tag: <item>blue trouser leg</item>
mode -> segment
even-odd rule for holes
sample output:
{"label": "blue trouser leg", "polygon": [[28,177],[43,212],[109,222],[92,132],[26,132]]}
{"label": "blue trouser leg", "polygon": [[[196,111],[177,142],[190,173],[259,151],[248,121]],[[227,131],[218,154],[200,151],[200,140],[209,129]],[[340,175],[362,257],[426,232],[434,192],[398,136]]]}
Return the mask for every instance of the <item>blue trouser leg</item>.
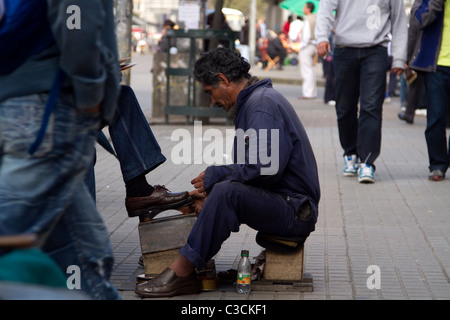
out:
{"label": "blue trouser leg", "polygon": [[[118,106],[114,120],[109,126],[109,132],[115,151],[120,163],[123,180],[127,181],[142,174],[146,174],[154,169],[166,160],[156,139],[145,117],[133,91],[129,86],[122,86]],[[95,175],[93,167],[88,172],[85,181],[95,200]]]}
{"label": "blue trouser leg", "polygon": [[[340,141],[346,155],[351,154],[357,154],[363,162],[373,165],[381,150],[382,107],[386,88],[387,49],[381,45],[367,48],[336,48],[334,54],[336,85],[336,108]],[[358,97],[360,101],[359,113],[358,117]]]}
{"label": "blue trouser leg", "polygon": [[224,181],[215,185],[209,195],[184,247],[180,249],[180,253],[190,260],[198,269],[202,269],[211,258],[219,251],[222,244],[232,233],[239,231],[239,226],[243,223],[256,230],[268,234],[293,237],[308,236],[314,229],[315,219],[304,221],[298,219],[296,211],[283,196],[266,190],[237,182],[231,181]]}
{"label": "blue trouser leg", "polygon": [[113,145],[120,162],[120,165],[124,181],[127,181],[139,175],[148,173],[166,160],[154,135],[144,115],[133,91],[129,86],[122,86],[119,101],[118,107],[114,121],[109,126],[109,131]]}
{"label": "blue trouser leg", "polygon": [[426,89],[428,99],[427,108],[427,126],[425,131],[425,135],[428,149],[429,161],[429,167],[430,171],[435,170],[441,170],[445,173],[447,171],[449,163],[449,153],[447,144],[446,129],[446,122],[448,103],[450,97],[449,93],[450,89],[450,67],[446,67],[438,66],[436,73],[426,73],[425,79]]}

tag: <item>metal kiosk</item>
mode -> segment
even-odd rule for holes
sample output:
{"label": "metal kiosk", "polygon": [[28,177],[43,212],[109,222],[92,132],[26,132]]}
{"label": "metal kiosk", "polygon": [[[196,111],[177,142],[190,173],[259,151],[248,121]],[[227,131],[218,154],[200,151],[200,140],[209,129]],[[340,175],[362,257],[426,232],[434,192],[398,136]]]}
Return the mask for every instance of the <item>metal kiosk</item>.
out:
{"label": "metal kiosk", "polygon": [[[167,55],[166,82],[167,81],[165,105],[164,107],[165,123],[168,124],[169,120],[169,115],[186,115],[186,124],[190,123],[190,117],[208,117],[227,117],[226,111],[220,108],[214,108],[209,104],[209,100],[199,99],[198,94],[203,94],[203,92],[198,92],[193,74],[194,64],[200,53],[200,49],[199,40],[217,39],[223,42],[228,42],[229,49],[234,49],[234,41],[239,38],[239,32],[235,32],[231,30],[201,29],[197,29],[187,30],[182,29],[178,30],[168,30],[167,35],[169,43],[172,43],[172,38],[176,38],[178,44],[180,38],[187,38],[189,41],[189,49],[188,62],[186,66],[173,66],[171,59],[171,54],[169,49]],[[171,82],[172,77],[183,77],[187,79],[186,98],[186,103],[181,105],[171,104]],[[206,100],[199,103],[205,105],[199,105],[198,100]]]}

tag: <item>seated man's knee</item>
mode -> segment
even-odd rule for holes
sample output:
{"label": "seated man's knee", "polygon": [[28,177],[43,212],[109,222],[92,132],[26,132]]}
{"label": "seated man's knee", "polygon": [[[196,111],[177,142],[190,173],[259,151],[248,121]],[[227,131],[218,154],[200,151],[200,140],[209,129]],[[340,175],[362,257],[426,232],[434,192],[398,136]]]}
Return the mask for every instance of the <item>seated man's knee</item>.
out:
{"label": "seated man's knee", "polygon": [[222,197],[226,197],[232,194],[236,188],[235,184],[239,184],[236,182],[227,180],[215,184],[212,189],[208,196],[209,197],[213,196],[215,197],[219,196]]}

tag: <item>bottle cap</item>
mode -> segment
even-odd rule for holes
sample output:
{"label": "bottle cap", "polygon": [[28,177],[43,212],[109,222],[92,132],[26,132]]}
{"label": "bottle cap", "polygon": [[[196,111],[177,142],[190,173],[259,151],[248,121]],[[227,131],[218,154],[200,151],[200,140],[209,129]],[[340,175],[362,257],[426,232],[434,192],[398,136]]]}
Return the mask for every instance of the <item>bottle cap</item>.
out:
{"label": "bottle cap", "polygon": [[247,250],[241,250],[241,256],[247,256],[248,258],[249,254],[249,251]]}

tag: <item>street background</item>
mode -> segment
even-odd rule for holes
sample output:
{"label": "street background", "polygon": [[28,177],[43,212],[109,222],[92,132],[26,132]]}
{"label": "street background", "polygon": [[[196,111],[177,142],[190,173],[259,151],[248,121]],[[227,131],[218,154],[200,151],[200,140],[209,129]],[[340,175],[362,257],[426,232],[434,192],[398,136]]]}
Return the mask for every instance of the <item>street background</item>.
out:
{"label": "street background", "polygon": [[[231,286],[220,286],[218,290],[164,299],[189,300],[223,300],[234,299],[267,300],[373,300],[450,299],[450,215],[449,178],[441,182],[428,182],[428,161],[424,132],[426,121],[424,116],[417,116],[412,126],[396,118],[401,106],[397,97],[384,104],[382,151],[376,162],[375,184],[359,184],[356,178],[342,177],[343,161],[337,130],[335,108],[323,102],[323,88],[319,88],[317,100],[298,100],[301,93],[299,66],[288,66],[282,71],[264,71],[255,66],[250,71],[261,78],[272,78],[275,87],[292,103],[307,131],[317,159],[322,193],[316,229],[305,242],[305,272],[313,278],[314,292],[252,291],[248,296],[238,295]],[[124,205],[125,190],[118,162],[98,145],[98,157],[96,169],[98,207],[109,231],[115,257],[112,281],[125,301],[140,299],[134,292],[136,276],[144,272],[138,261],[141,256],[137,218],[128,218]],[[146,176],[149,183],[165,185],[170,191],[192,190],[190,181],[205,169],[206,165],[174,165],[170,158],[172,148],[176,143],[169,138],[176,128],[194,129],[185,123],[185,118],[170,117],[170,123],[165,125],[163,119],[151,119],[152,75],[152,54],[133,54],[133,61],[138,64],[132,68],[131,84],[167,159],[165,163]],[[216,257],[216,268],[218,272],[236,267],[241,249],[248,249],[253,260],[262,250],[255,242],[255,231],[242,224],[240,231],[227,240]],[[380,268],[380,289],[368,289],[367,280],[373,274],[367,268],[374,265]],[[212,122],[202,130],[213,127],[224,131],[231,128],[222,121]],[[317,67],[318,78],[321,82],[321,68]]]}

